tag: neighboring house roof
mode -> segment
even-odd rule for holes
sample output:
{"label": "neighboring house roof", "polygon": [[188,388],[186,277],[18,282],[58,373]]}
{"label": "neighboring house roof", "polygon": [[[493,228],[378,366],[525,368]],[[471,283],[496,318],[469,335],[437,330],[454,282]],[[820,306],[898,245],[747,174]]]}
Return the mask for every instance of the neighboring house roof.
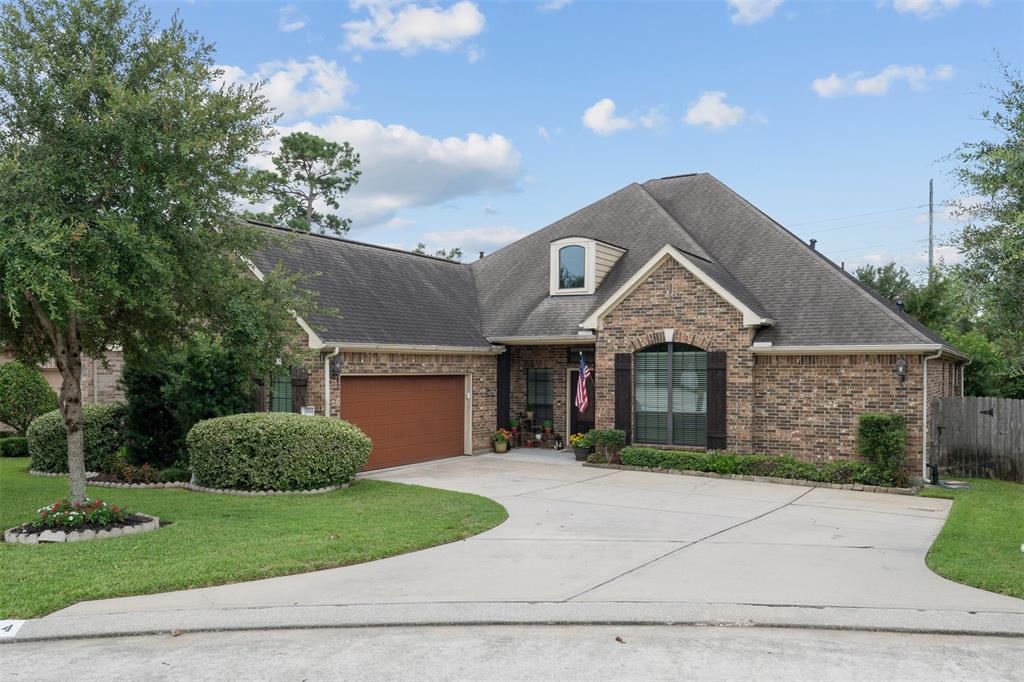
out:
{"label": "neighboring house roof", "polygon": [[[637,274],[668,247],[675,258],[743,311],[745,321],[763,322],[754,339],[763,346],[937,345],[945,343],[937,335],[869,289],[709,174],[705,173],[664,178],[629,185],[469,265],[345,240],[313,236],[298,237],[293,250],[271,249],[257,258],[259,268],[269,269],[280,260],[288,269],[324,273],[306,281],[320,296],[320,304],[340,310],[341,319],[324,314],[309,321],[325,328],[325,341],[477,346],[496,340],[543,337],[576,338],[584,321],[614,305],[623,288],[635,283]],[[583,236],[626,249],[592,295],[551,296],[549,291],[550,243],[561,238]]]}

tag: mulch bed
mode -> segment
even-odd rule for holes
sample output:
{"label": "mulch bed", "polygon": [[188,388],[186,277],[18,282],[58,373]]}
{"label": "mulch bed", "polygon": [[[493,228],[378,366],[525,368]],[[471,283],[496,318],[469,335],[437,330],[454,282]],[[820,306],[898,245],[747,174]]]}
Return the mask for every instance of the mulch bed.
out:
{"label": "mulch bed", "polygon": [[143,524],[151,520],[148,516],[141,516],[136,513],[126,517],[121,522],[110,524],[84,524],[76,526],[59,526],[35,528],[30,523],[26,523],[11,529],[12,531],[23,534],[39,533],[45,530],[69,532],[88,530],[99,531],[138,525]]}

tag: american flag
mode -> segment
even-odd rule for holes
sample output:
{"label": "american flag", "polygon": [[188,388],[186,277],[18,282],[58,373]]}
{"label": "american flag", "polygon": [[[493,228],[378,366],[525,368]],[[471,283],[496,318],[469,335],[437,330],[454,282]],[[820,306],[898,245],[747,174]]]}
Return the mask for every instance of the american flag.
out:
{"label": "american flag", "polygon": [[579,357],[580,363],[576,392],[575,405],[581,415],[585,413],[589,404],[586,383],[592,373],[590,368],[585,361],[581,352]]}

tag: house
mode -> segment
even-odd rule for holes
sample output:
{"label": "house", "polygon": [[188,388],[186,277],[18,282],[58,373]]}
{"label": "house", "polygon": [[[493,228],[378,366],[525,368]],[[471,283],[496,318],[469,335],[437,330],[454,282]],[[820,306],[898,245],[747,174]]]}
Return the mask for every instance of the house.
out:
{"label": "house", "polygon": [[[476,262],[465,264],[347,240],[305,234],[257,255],[252,265],[257,277],[278,265],[306,274],[303,282],[327,310],[300,322],[308,351],[306,363],[274,379],[261,396],[262,409],[297,410],[304,406],[357,423],[374,439],[370,469],[487,450],[493,430],[534,405],[537,419],[552,419],[556,432],[571,433],[594,427],[625,429],[631,443],[792,455],[810,460],[854,457],[857,415],[869,411],[900,412],[908,421],[908,456],[913,472],[923,471],[929,400],[962,392],[964,355],[852,277],[709,174],[691,174],[634,183]],[[574,402],[580,356],[594,369],[587,414],[578,414]]]}

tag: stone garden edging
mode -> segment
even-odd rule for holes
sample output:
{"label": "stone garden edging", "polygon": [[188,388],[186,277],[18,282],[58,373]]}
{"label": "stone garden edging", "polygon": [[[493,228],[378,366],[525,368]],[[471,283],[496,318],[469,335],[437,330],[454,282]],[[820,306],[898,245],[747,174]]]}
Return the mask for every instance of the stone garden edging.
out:
{"label": "stone garden edging", "polygon": [[[233,489],[218,489],[201,486],[188,482],[142,483],[122,483],[103,481],[89,481],[87,477],[100,475],[96,472],[86,472],[87,480],[87,485],[107,488],[126,489],[150,489],[173,488],[183,489],[197,492],[246,496],[270,496],[319,494],[349,487],[349,483],[307,490],[284,491],[280,490],[252,491]],[[66,477],[67,473],[59,473],[43,472],[30,469],[29,475],[53,477]]]}
{"label": "stone garden edging", "polygon": [[23,544],[32,545],[54,543],[87,541],[134,535],[155,531],[160,528],[160,521],[158,517],[142,514],[135,514],[148,520],[140,524],[129,525],[96,531],[89,529],[74,531],[45,529],[37,532],[27,533],[17,532],[19,527],[8,529],[4,532],[4,541],[9,544]]}
{"label": "stone garden edging", "polygon": [[583,462],[584,467],[609,469],[714,478],[789,485],[807,487],[848,490],[899,495],[916,495],[919,489],[915,487],[905,488],[879,486],[860,484],[844,484],[775,477],[740,474],[724,474],[687,470],[647,467],[619,464]]}

